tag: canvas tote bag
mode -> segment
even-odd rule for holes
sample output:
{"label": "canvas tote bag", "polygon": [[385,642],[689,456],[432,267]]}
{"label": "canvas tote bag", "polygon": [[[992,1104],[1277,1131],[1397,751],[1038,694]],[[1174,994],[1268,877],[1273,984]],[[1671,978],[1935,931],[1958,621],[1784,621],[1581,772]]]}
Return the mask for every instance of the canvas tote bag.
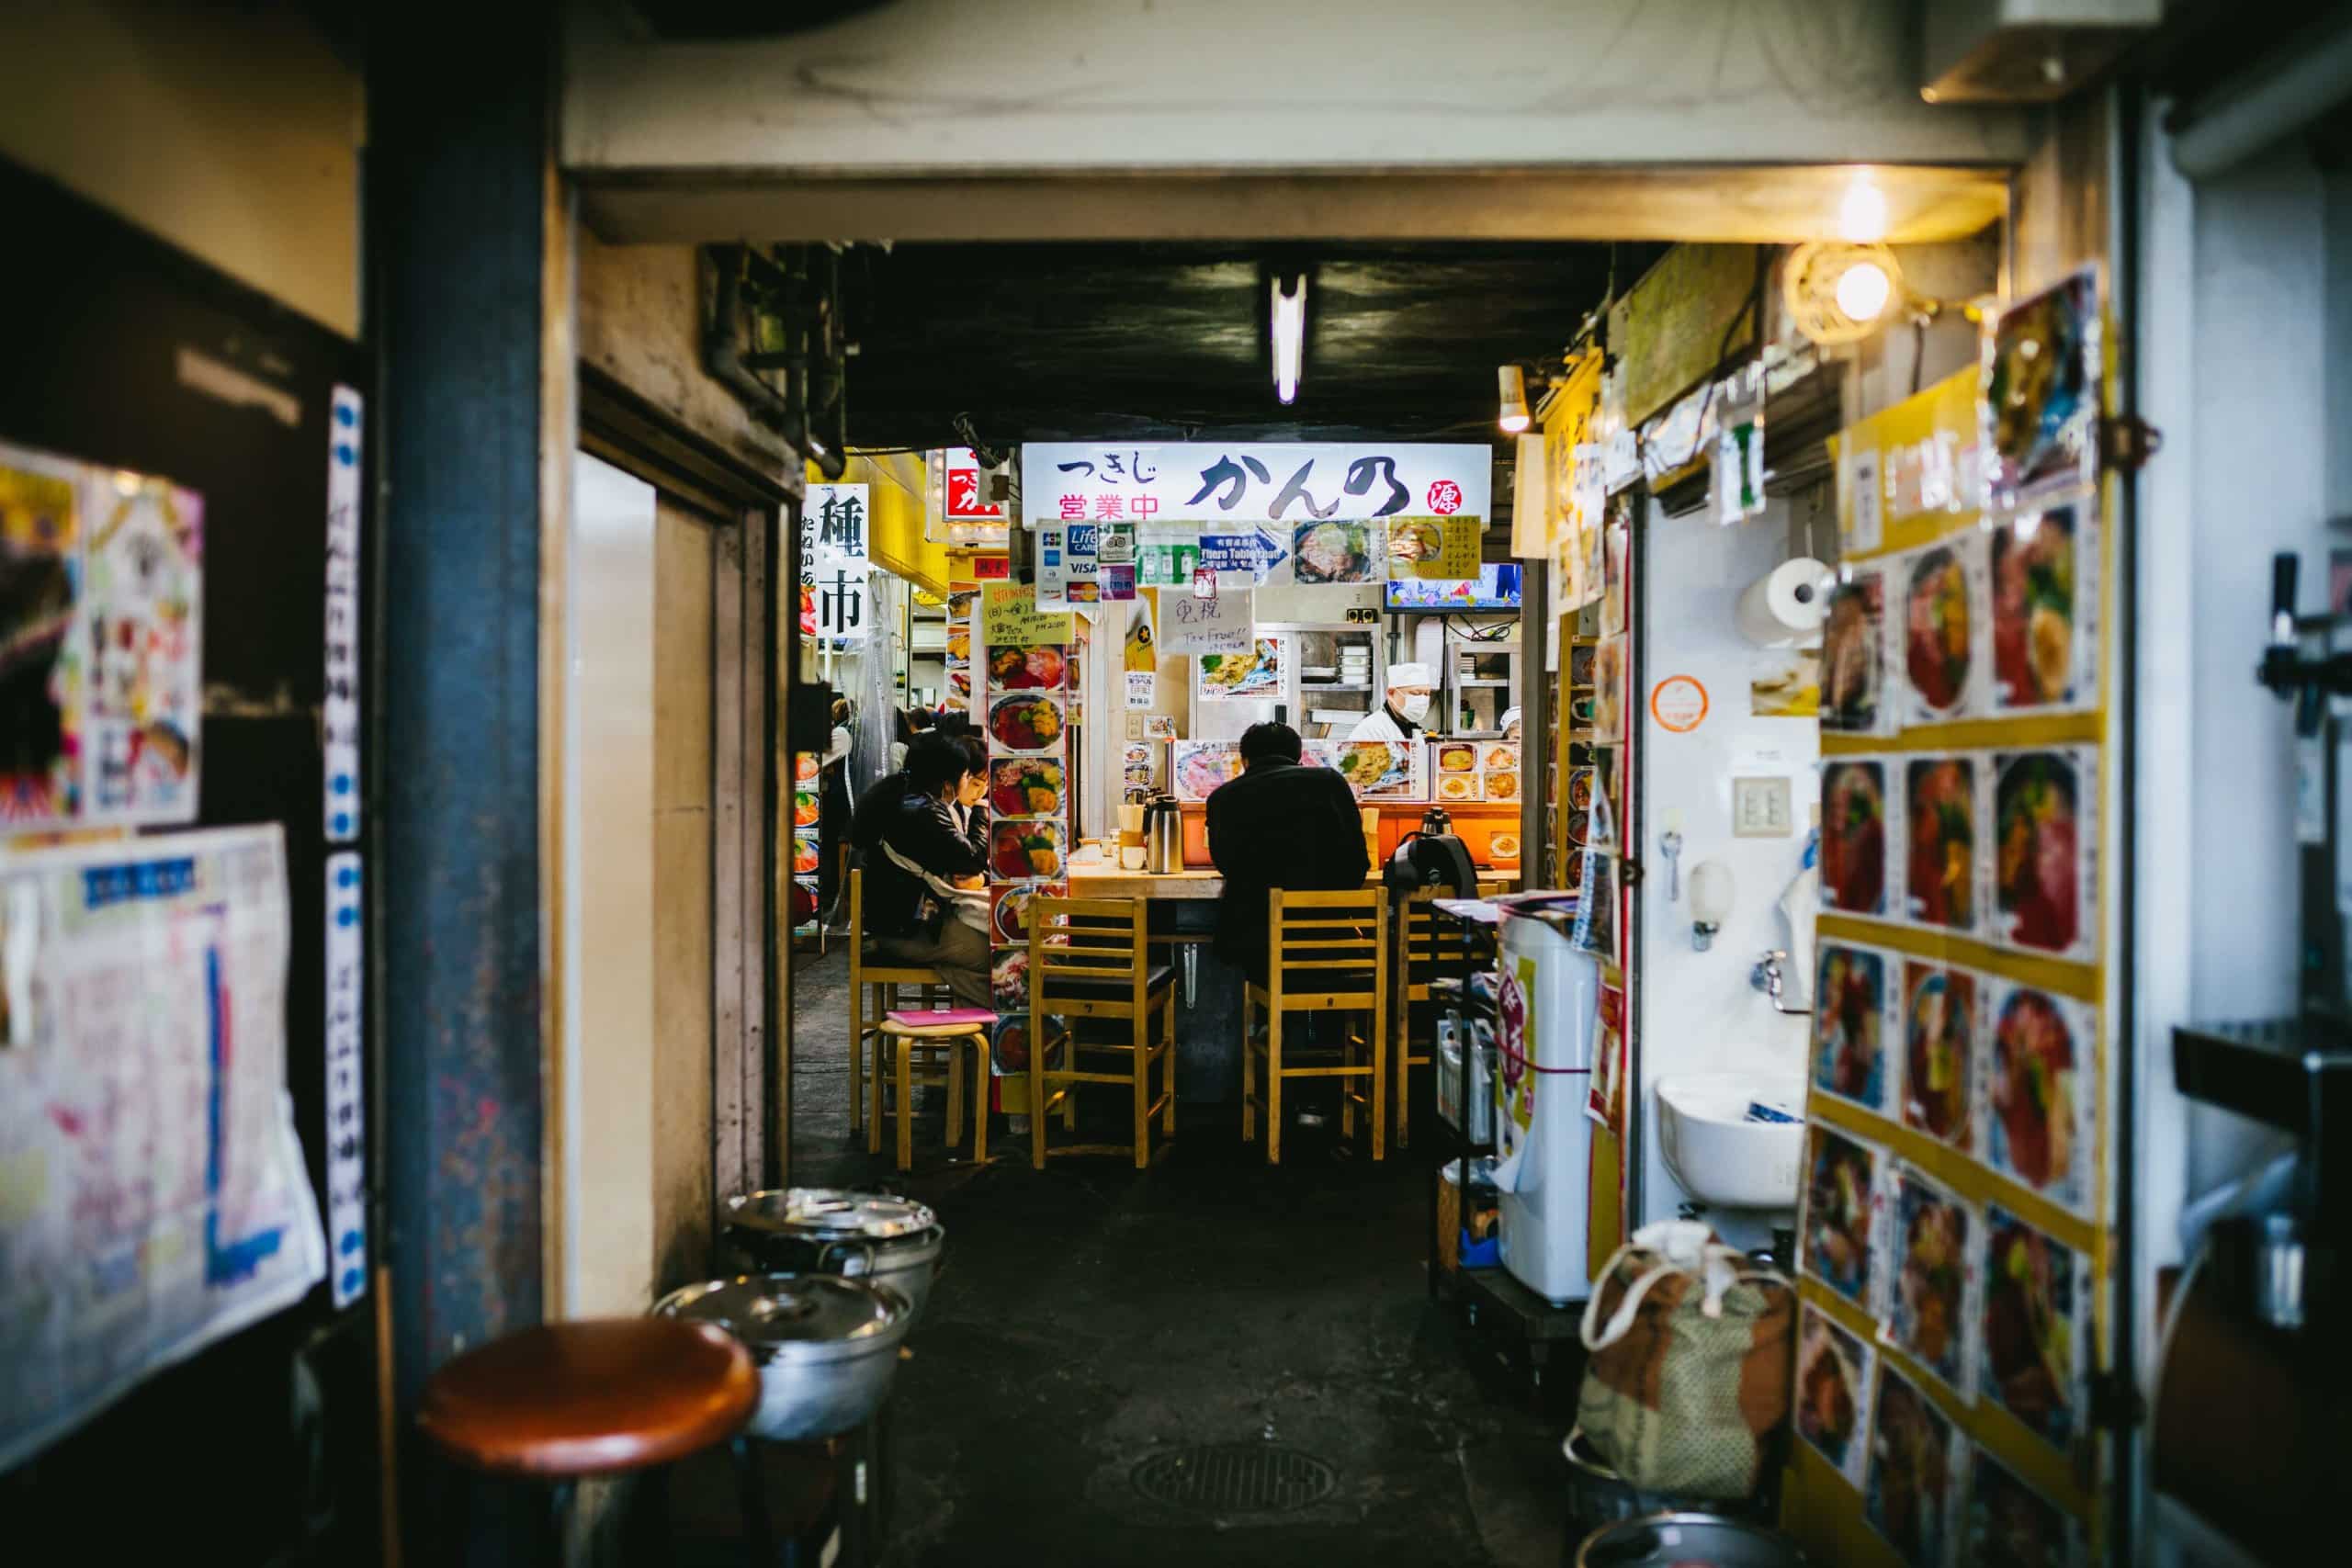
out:
{"label": "canvas tote bag", "polygon": [[1749,1496],[1762,1476],[1768,1438],[1787,1417],[1791,1390],[1794,1298],[1787,1280],[1720,1242],[1704,1224],[1674,1220],[1645,1227],[1613,1255],[1597,1280],[1581,1322],[1581,1338],[1589,1357],[1579,1396],[1578,1423],[1594,1448],[1628,1484],[1641,1491],[1718,1500]]}

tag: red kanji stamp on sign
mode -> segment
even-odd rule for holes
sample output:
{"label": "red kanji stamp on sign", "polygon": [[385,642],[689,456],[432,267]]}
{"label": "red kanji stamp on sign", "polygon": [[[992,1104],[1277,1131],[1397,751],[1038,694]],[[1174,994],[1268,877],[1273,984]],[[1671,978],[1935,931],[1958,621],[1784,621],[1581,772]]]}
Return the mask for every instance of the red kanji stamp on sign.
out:
{"label": "red kanji stamp on sign", "polygon": [[1084,520],[1087,515],[1087,502],[1083,495],[1064,494],[1059,499],[1059,520]]}
{"label": "red kanji stamp on sign", "polygon": [[1452,479],[1440,479],[1431,484],[1428,492],[1428,504],[1431,512],[1439,515],[1451,515],[1460,509],[1464,498],[1460,485]]}

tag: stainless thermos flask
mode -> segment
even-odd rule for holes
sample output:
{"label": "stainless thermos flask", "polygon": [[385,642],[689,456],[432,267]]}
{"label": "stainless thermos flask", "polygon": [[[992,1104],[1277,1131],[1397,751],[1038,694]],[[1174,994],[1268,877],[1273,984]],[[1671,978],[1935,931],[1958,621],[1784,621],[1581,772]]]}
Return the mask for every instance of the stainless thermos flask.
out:
{"label": "stainless thermos flask", "polygon": [[1144,827],[1147,873],[1163,875],[1182,870],[1183,863],[1182,825],[1181,807],[1173,797],[1163,794],[1154,795],[1146,803]]}

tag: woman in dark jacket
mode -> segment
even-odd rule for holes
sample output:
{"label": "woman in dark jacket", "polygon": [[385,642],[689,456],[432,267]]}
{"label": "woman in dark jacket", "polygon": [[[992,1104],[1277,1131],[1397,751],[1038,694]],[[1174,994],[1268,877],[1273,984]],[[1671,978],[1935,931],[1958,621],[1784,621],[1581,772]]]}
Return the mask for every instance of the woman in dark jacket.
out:
{"label": "woman in dark jacket", "polygon": [[905,771],[884,777],[859,800],[850,835],[861,852],[865,872],[864,935],[874,937],[877,957],[934,967],[963,1006],[990,1007],[985,895],[986,830],[984,814],[974,810],[967,821],[956,808],[975,771],[973,756],[956,737],[924,734],[910,744]]}

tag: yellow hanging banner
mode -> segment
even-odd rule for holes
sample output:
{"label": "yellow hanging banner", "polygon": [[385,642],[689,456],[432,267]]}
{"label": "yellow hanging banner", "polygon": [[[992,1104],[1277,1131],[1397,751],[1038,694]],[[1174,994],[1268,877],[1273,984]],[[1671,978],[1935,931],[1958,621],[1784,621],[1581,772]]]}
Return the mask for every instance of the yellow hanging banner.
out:
{"label": "yellow hanging banner", "polygon": [[1549,562],[1555,610],[1574,610],[1594,600],[1601,589],[1598,549],[1605,496],[1600,475],[1600,452],[1590,434],[1601,391],[1602,355],[1589,350],[1570,360],[1566,382],[1554,400],[1544,419],[1544,434],[1547,477],[1543,547],[1521,553],[1515,522],[1514,552]]}

